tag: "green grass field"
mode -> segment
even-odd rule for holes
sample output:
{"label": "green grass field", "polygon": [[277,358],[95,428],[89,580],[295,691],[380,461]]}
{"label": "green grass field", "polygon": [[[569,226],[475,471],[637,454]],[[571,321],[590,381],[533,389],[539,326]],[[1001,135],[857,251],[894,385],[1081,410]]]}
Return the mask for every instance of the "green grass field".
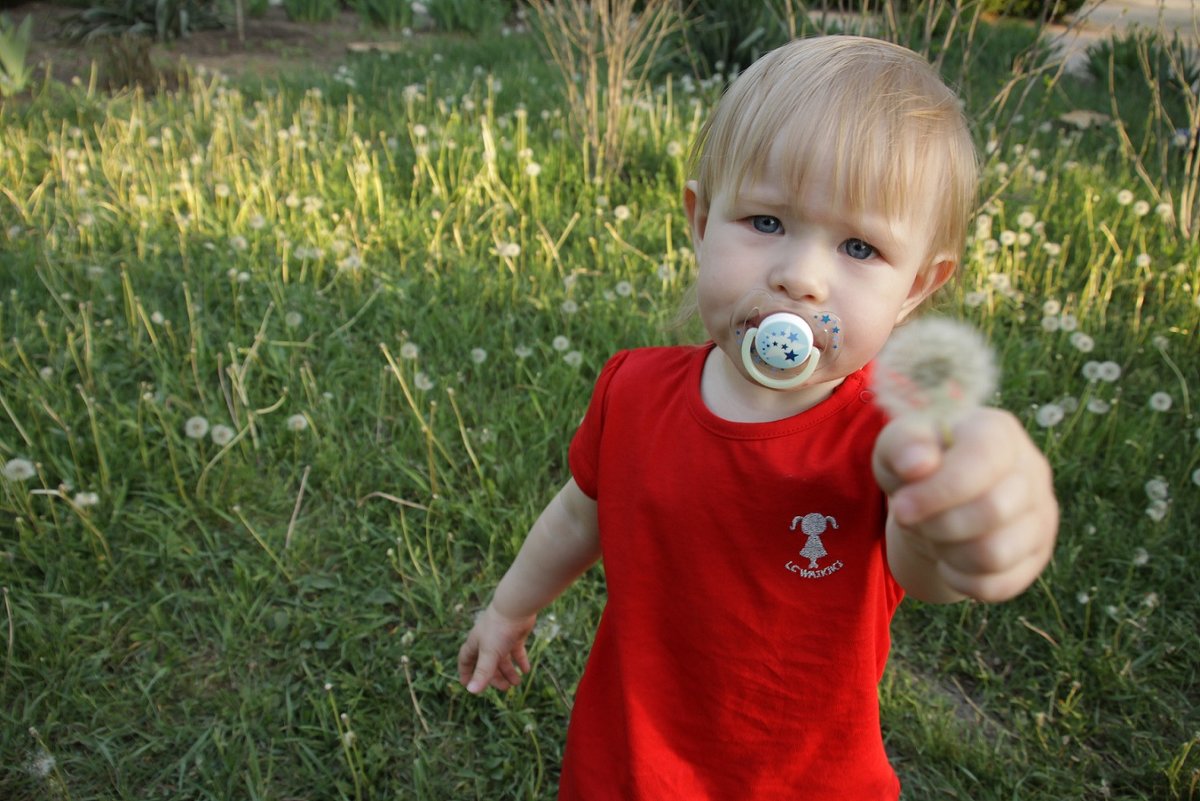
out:
{"label": "green grass field", "polygon": [[[552,799],[569,705],[603,601],[603,575],[595,570],[556,603],[535,634],[532,673],[516,692],[472,698],[457,685],[453,660],[462,638],[541,507],[567,475],[565,452],[600,366],[613,350],[690,338],[669,326],[694,270],[680,199],[687,148],[720,84],[661,77],[635,113],[626,172],[612,181],[588,181],[558,96],[559,81],[528,36],[487,41],[423,37],[406,54],[356,56],[334,75],[281,75],[277,83],[237,86],[204,74],[150,97],[52,84],[0,107],[0,579],[0,799]],[[1135,148],[1146,147],[1149,185],[1123,153],[1111,124],[1081,132],[1058,120],[1069,109],[1113,110],[1108,89],[1071,78],[1034,78],[1022,102],[994,103],[1021,36],[985,28],[963,87],[987,157],[986,196],[959,282],[938,305],[987,331],[1005,367],[999,403],[1019,415],[1053,461],[1064,517],[1055,561],[1025,596],[1004,605],[902,606],[881,694],[886,740],[910,799],[1194,799],[1200,797],[1200,417],[1200,246],[1179,225],[1187,143],[1156,148],[1164,134],[1136,85],[1120,100]]]}

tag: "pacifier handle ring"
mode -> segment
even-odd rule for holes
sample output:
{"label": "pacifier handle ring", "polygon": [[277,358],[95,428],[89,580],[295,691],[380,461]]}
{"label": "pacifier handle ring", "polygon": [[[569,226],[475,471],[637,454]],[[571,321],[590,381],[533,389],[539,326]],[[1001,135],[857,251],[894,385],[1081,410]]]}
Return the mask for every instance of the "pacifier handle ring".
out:
{"label": "pacifier handle ring", "polygon": [[783,390],[794,388],[808,379],[816,370],[820,357],[820,350],[813,348],[805,367],[800,373],[785,379],[773,378],[762,373],[754,363],[751,353],[755,336],[759,329],[755,327],[746,332],[742,342],[741,353],[743,364],[752,377],[761,384],[769,388]]}

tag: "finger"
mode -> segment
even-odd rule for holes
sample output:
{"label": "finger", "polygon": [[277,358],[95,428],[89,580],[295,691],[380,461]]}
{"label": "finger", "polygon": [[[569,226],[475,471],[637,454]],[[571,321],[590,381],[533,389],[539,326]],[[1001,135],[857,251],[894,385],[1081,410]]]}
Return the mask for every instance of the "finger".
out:
{"label": "finger", "polygon": [[921,535],[932,543],[962,543],[972,541],[996,531],[1029,512],[1034,503],[1030,481],[1026,475],[1014,473],[1003,478],[977,498],[962,502],[945,511],[921,521],[919,527]]}
{"label": "finger", "polygon": [[497,657],[494,652],[481,651],[467,686],[468,691],[474,694],[480,693],[492,682],[497,670]]}
{"label": "finger", "polygon": [[947,586],[960,593],[986,603],[997,603],[1012,599],[1026,590],[1038,577],[1045,565],[1046,560],[1039,554],[1032,554],[1025,559],[1000,572],[978,573],[962,572],[946,561],[939,562],[937,569],[940,576]]}
{"label": "finger", "polygon": [[920,524],[957,506],[971,503],[985,494],[998,481],[1007,476],[1020,473],[1015,464],[1022,453],[1036,452],[1016,419],[996,410],[980,409],[955,429],[951,446],[943,453],[940,466],[934,473],[920,480],[906,484],[895,491],[889,499],[890,507],[898,522],[907,526]]}
{"label": "finger", "polygon": [[516,660],[523,674],[528,674],[531,670],[531,665],[528,656],[525,644],[521,643],[515,652]]}
{"label": "finger", "polygon": [[900,418],[886,425],[877,439],[873,452],[873,467],[877,481],[884,492],[890,495],[908,483],[922,479],[937,470],[942,458],[939,436],[931,425]]}
{"label": "finger", "polygon": [[460,649],[457,661],[459,680],[463,685],[467,685],[474,671],[478,656],[478,649],[474,638],[469,637]]}
{"label": "finger", "polygon": [[506,656],[499,661],[498,668],[500,674],[510,686],[515,686],[519,685],[522,679],[522,674],[510,658]]}

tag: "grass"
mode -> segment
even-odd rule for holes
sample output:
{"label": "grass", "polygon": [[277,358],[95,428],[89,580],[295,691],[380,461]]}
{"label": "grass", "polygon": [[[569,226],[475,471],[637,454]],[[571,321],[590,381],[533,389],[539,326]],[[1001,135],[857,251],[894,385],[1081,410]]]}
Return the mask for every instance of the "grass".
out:
{"label": "grass", "polygon": [[[600,366],[615,349],[678,340],[667,328],[694,269],[678,200],[685,152],[716,86],[665,81],[640,107],[621,180],[586,182],[549,73],[529,40],[427,38],[402,55],[357,57],[331,77],[299,74],[243,87],[200,74],[155,97],[48,84],[27,101],[0,106],[0,222],[6,268],[0,278],[0,461],[27,459],[35,475],[0,482],[0,642],[0,798],[553,798],[571,693],[604,599],[598,570],[558,601],[533,641],[534,671],[515,693],[472,698],[457,685],[452,664],[461,639],[540,508],[566,475],[565,451]],[[1019,414],[1053,460],[1064,516],[1057,556],[1036,587],[1008,605],[902,606],[881,697],[888,746],[911,798],[1032,799],[1192,799],[1200,795],[1196,526],[1200,513],[1197,400],[1200,249],[1159,214],[1107,129],[1078,133],[1055,122],[1072,101],[1111,110],[1106,93],[1064,80],[997,110],[995,69],[962,76],[986,146],[989,201],[959,282],[942,304],[988,331],[1005,365],[1001,403]],[[977,63],[1004,63],[1014,35],[1001,31],[978,45]],[[184,433],[193,416],[211,424],[202,438]],[[234,435],[218,445],[217,423]]]}

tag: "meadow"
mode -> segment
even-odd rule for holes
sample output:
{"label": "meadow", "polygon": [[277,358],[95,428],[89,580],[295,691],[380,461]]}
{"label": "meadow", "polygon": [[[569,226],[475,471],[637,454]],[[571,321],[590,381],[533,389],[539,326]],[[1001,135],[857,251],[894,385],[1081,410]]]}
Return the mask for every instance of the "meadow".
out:
{"label": "meadow", "polygon": [[[528,32],[502,37],[420,36],[402,53],[360,53],[330,74],[302,71],[259,82],[191,71],[172,89],[103,93],[88,81],[46,84],[0,107],[0,713],[0,799],[552,799],[569,707],[604,600],[603,572],[594,569],[544,615],[532,641],[533,672],[515,692],[471,697],[458,684],[453,663],[461,640],[540,509],[567,475],[565,452],[602,363],[619,348],[697,339],[697,328],[671,326],[695,268],[679,198],[690,144],[725,80],[664,66],[632,104],[623,170],[598,177],[585,164],[561,97],[561,80]],[[950,77],[961,85],[985,159],[985,190],[960,277],[936,306],[985,330],[1004,365],[998,404],[1017,413],[1053,462],[1064,517],[1055,559],[1035,587],[1008,604],[902,605],[880,694],[887,747],[911,799],[1200,799],[1200,456],[1200,250],[1190,198],[1195,136],[1163,120],[1185,118],[1196,98],[1158,74],[1153,95],[1138,70],[1111,85],[1046,68],[1025,28],[985,24],[973,33],[971,67]],[[1111,116],[1087,128],[1075,124],[1082,110]]]}

